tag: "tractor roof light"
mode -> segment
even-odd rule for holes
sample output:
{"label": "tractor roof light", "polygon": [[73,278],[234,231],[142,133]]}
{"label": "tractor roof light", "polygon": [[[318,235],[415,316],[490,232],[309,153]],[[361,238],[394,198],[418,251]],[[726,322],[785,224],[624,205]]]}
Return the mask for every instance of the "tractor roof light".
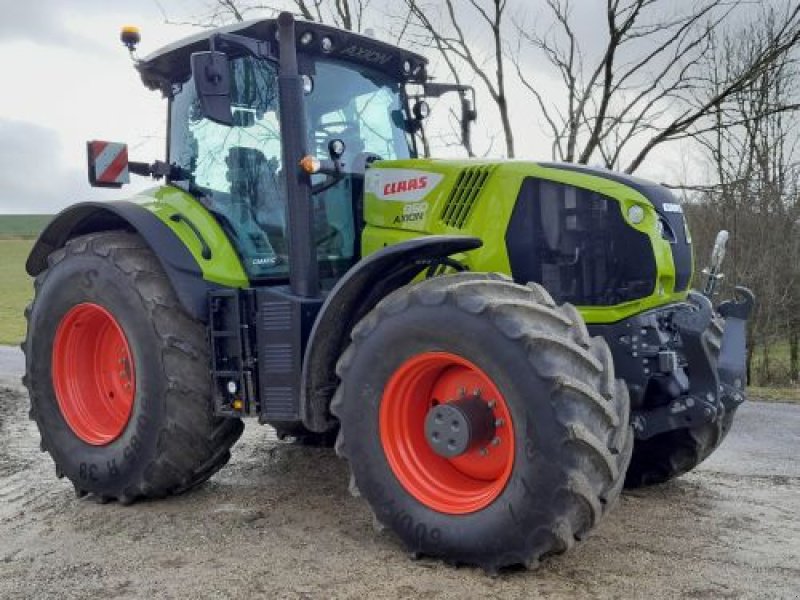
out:
{"label": "tractor roof light", "polygon": [[312,93],[314,89],[314,81],[312,77],[308,75],[304,74],[301,76],[303,88],[304,95],[308,95]]}
{"label": "tractor roof light", "polygon": [[338,160],[344,153],[346,149],[346,146],[343,140],[337,138],[330,141],[328,145],[328,150],[331,157]]}
{"label": "tractor roof light", "polygon": [[302,46],[307,46],[313,42],[314,38],[314,34],[310,31],[305,31],[300,37],[300,42]]}
{"label": "tractor roof light", "polygon": [[334,46],[333,41],[330,37],[327,36],[322,38],[321,43],[321,48],[323,52],[328,53],[332,52]]}
{"label": "tractor roof light", "polygon": [[417,121],[421,121],[425,119],[429,116],[430,112],[430,107],[426,101],[422,100],[416,102],[412,109],[414,116]]}
{"label": "tractor roof light", "polygon": [[136,47],[141,40],[141,36],[139,28],[135,26],[127,25],[121,28],[120,37],[121,42],[126,46],[131,53],[135,52]]}

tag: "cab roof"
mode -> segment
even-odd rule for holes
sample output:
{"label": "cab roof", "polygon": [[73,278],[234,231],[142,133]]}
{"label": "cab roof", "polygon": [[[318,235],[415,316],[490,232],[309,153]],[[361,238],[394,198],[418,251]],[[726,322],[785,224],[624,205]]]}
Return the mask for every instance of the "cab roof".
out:
{"label": "cab roof", "polygon": [[[427,59],[420,55],[370,37],[315,22],[297,20],[295,24],[298,56],[301,65],[304,57],[325,58],[364,66],[383,72],[399,81],[422,83],[427,79]],[[161,48],[143,59],[136,65],[147,88],[163,90],[171,84],[185,81],[190,76],[190,57],[193,52],[210,50],[209,39],[213,34],[224,33],[235,34],[267,42],[270,46],[270,51],[275,57],[279,56],[279,45],[277,41],[277,19],[264,19],[247,21],[208,30],[185,38]],[[329,51],[323,51],[321,41],[328,37],[332,43]],[[311,33],[311,41],[305,44],[300,41],[306,33]],[[410,67],[410,72],[405,70],[406,62]]]}

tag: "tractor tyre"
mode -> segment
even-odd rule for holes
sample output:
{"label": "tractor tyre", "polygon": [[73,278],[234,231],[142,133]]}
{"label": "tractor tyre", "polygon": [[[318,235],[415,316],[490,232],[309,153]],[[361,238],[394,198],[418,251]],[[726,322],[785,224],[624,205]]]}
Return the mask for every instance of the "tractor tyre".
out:
{"label": "tractor tyre", "polygon": [[47,269],[35,278],[35,298],[26,311],[29,329],[23,347],[26,357],[26,374],[23,380],[31,399],[30,415],[39,428],[42,449],[50,453],[58,476],[70,478],[79,497],[91,493],[99,502],[118,500],[125,505],[139,498],[159,498],[183,492],[205,481],[229,460],[231,447],[244,430],[241,420],[215,418],[213,411],[208,344],[204,324],[193,319],[182,307],[156,256],[136,234],[118,231],[89,234],[73,239],[50,255]]}
{"label": "tractor tyre", "polygon": [[337,369],[341,382],[330,408],[342,426],[336,449],[349,463],[352,473],[351,490],[366,497],[379,522],[395,531],[413,555],[440,557],[450,564],[476,564],[491,573],[509,565],[537,566],[543,557],[564,552],[588,534],[618,498],[633,446],[627,387],[614,377],[612,358],[604,340],[590,337],[578,312],[570,305],[558,307],[540,285],[520,286],[501,276],[465,273],[433,278],[389,294],[352,330],[352,342],[340,359]]}
{"label": "tractor tyre", "polygon": [[[730,431],[736,409],[725,412],[717,421],[692,428],[679,429],[666,432],[645,440],[635,440],[633,454],[625,482],[625,488],[636,488],[663,483],[689,472],[711,455],[719,446]],[[715,317],[705,334],[712,354],[715,358],[719,355],[724,324],[721,318]]]}

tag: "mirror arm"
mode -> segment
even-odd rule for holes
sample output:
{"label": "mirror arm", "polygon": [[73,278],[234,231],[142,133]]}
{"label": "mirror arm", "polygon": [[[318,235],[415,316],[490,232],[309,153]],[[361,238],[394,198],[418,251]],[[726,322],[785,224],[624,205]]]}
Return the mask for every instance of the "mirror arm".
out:
{"label": "mirror arm", "polygon": [[428,97],[438,98],[447,93],[454,92],[458,92],[460,96],[462,113],[461,118],[461,129],[462,143],[472,157],[471,130],[471,124],[477,120],[476,93],[474,87],[470,85],[447,83],[429,83],[423,84],[424,94]]}
{"label": "mirror arm", "polygon": [[165,177],[171,180],[184,180],[188,179],[185,170],[176,165],[172,165],[162,161],[156,161],[152,163],[129,161],[128,166],[129,172],[136,175],[150,177],[156,180],[159,180]]}
{"label": "mirror arm", "polygon": [[333,174],[328,174],[325,180],[317,184],[313,185],[312,184],[311,193],[312,196],[316,195],[332,187],[338,183],[342,180],[344,176],[344,172],[338,172]]}
{"label": "mirror arm", "polygon": [[319,168],[316,173],[326,175],[326,179],[320,183],[312,185],[311,192],[312,196],[322,192],[332,187],[344,178],[344,164],[338,159],[327,159],[319,160]]}

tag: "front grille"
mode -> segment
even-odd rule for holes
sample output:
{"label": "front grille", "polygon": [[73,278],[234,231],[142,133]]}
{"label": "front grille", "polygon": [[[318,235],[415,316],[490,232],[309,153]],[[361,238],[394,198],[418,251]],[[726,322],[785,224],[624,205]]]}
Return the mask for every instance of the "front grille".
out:
{"label": "front grille", "polygon": [[523,181],[506,233],[506,245],[513,278],[519,283],[540,282],[558,302],[568,302],[578,306],[612,306],[647,297],[656,292],[657,266],[649,236],[628,225],[624,218],[618,200],[595,191],[557,182],[529,177]]}
{"label": "front grille", "polygon": [[464,227],[474,210],[476,201],[489,177],[494,170],[494,166],[480,166],[466,168],[459,174],[456,182],[447,200],[440,216],[440,221],[448,226],[460,229]]}

